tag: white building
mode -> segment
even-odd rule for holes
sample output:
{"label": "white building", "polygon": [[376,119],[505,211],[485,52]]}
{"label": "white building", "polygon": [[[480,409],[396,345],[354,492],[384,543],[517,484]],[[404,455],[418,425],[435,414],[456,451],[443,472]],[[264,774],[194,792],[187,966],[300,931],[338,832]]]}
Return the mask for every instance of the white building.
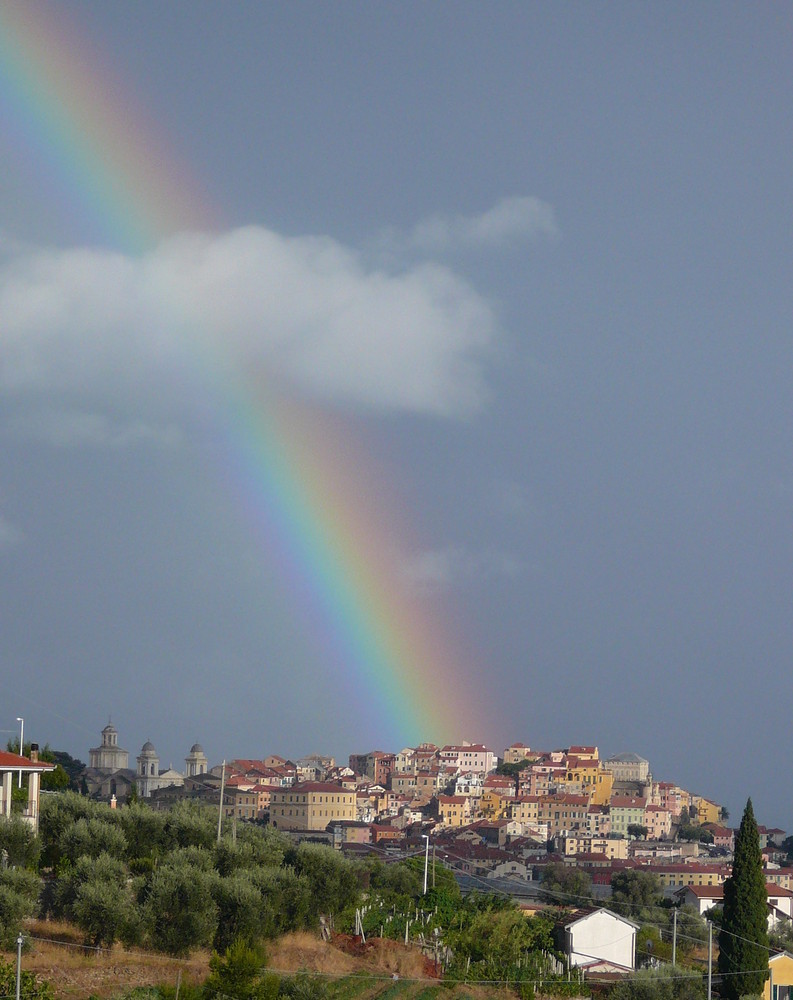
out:
{"label": "white building", "polygon": [[196,777],[208,772],[208,760],[200,744],[196,743],[191,748],[189,753],[185,759],[185,777]]}
{"label": "white building", "polygon": [[22,812],[22,817],[34,830],[38,831],[39,818],[40,780],[42,774],[55,768],[55,764],[38,761],[38,744],[32,743],[29,758],[6,751],[0,751],[0,815],[8,819],[12,814],[12,792],[14,785],[19,783],[23,774],[28,776],[27,803]]}
{"label": "white building", "polygon": [[629,971],[635,969],[635,955],[636,935],[639,925],[606,909],[595,909],[574,918],[563,925],[564,937],[563,947],[571,967],[578,967],[591,971]]}
{"label": "white building", "polygon": [[454,791],[454,795],[470,797],[477,799],[481,798],[484,788],[484,778],[481,773],[473,772],[467,772],[461,774],[456,778]]}
{"label": "white building", "polygon": [[129,752],[118,746],[118,733],[113,724],[109,723],[101,732],[101,746],[89,749],[89,768],[109,772],[126,769],[129,767]]}
{"label": "white building", "polygon": [[[779,926],[789,925],[793,919],[793,890],[771,883],[766,883],[768,915],[768,930],[773,930]],[[690,905],[696,908],[700,915],[704,915],[711,908],[723,909],[724,899],[724,884],[713,886],[684,886],[674,894],[682,905]]]}
{"label": "white building", "polygon": [[438,753],[440,765],[450,771],[476,773],[486,775],[494,771],[497,765],[497,758],[493,751],[481,744],[474,744],[465,742],[461,745],[446,745]]}
{"label": "white building", "polygon": [[143,746],[137,759],[136,784],[138,795],[143,798],[148,798],[155,789],[171,786],[180,786],[184,784],[184,775],[170,767],[164,771],[160,771],[159,760],[156,750],[151,742],[147,741]]}
{"label": "white building", "polygon": [[615,782],[631,782],[646,783],[651,781],[650,766],[649,761],[634,752],[625,752],[612,756],[603,762],[603,767],[612,773]]}

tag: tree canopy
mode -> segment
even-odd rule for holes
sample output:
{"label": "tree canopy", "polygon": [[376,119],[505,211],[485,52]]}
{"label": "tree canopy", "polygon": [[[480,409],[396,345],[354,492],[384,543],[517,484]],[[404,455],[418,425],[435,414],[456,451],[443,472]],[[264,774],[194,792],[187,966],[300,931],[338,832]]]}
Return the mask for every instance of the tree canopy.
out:
{"label": "tree canopy", "polygon": [[580,869],[570,867],[562,863],[551,863],[545,867],[542,877],[541,897],[544,901],[560,907],[575,907],[584,905],[591,900],[591,892],[592,882],[588,873]]}
{"label": "tree canopy", "polygon": [[750,798],[746,805],[736,839],[732,875],[724,882],[724,899],[722,925],[719,935],[719,952],[718,967],[722,978],[722,994],[730,1000],[737,1000],[744,995],[761,993],[768,973],[767,893],[758,830]]}

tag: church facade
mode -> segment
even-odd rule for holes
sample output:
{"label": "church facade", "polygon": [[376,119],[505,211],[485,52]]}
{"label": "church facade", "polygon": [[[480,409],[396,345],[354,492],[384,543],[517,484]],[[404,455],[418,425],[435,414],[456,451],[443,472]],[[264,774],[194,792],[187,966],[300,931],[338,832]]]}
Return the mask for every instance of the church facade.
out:
{"label": "church facade", "polygon": [[170,766],[164,770],[160,769],[159,755],[151,741],[147,740],[137,757],[135,770],[129,767],[129,752],[118,745],[118,731],[109,723],[102,731],[100,745],[89,750],[89,764],[84,773],[86,790],[92,797],[109,801],[115,796],[118,800],[128,799],[134,788],[140,798],[148,798],[158,789],[174,786],[178,787],[184,784],[185,778],[199,777],[208,772],[208,761],[200,744],[194,743],[185,759],[185,769],[183,773]]}

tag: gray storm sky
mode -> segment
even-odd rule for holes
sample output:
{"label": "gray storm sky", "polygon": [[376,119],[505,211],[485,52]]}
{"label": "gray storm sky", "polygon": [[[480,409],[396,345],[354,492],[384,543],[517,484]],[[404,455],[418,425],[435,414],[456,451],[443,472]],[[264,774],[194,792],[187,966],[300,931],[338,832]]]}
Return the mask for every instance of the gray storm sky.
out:
{"label": "gray storm sky", "polygon": [[[64,40],[105,65],[206,195],[218,221],[203,238],[172,237],[138,258],[81,202],[44,133],[26,124],[8,79],[0,73],[0,644],[4,678],[0,729],[25,716],[27,732],[84,758],[110,714],[133,754],[148,737],[175,764],[198,739],[212,758],[326,750],[341,755],[403,740],[397,722],[384,734],[339,672],[307,639],[299,584],[286,588],[222,474],[223,434],[183,375],[180,350],[200,326],[200,348],[243,368],[257,366],[315,409],[340,416],[375,464],[367,471],[410,527],[413,544],[393,565],[465,655],[466,683],[491,710],[487,731],[456,734],[502,747],[518,738],[540,748],[596,741],[605,754],[631,749],[650,759],[655,774],[739,809],[751,794],[761,821],[790,828],[793,502],[793,281],[792,7],[780,4],[219,4],[214,3],[37,5],[70,26]],[[126,104],[110,94],[122,124]]]}

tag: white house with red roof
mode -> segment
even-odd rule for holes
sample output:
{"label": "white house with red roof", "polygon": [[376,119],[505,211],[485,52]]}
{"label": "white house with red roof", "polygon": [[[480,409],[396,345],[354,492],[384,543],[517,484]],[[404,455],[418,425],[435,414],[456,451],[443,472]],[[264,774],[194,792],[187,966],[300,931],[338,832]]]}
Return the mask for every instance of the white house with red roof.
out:
{"label": "white house with red roof", "polygon": [[[790,924],[793,919],[793,891],[773,883],[766,883],[768,914],[768,927],[770,931],[778,925]],[[713,907],[722,907],[724,900],[724,884],[707,886],[686,886],[678,890],[675,895],[683,905],[693,905],[701,915]]]}
{"label": "white house with red roof", "polygon": [[494,752],[482,744],[475,744],[465,742],[461,745],[446,745],[438,753],[440,763],[450,769],[454,769],[458,772],[476,772],[486,775],[495,770],[497,763],[497,758]]}
{"label": "white house with red roof", "polygon": [[28,790],[27,803],[21,814],[24,820],[37,831],[39,822],[40,780],[43,773],[53,770],[56,765],[38,760],[38,744],[31,744],[30,758],[0,750],[0,774],[2,781],[0,788],[0,815],[10,818],[12,811],[12,789],[15,780],[25,774],[28,778]]}

